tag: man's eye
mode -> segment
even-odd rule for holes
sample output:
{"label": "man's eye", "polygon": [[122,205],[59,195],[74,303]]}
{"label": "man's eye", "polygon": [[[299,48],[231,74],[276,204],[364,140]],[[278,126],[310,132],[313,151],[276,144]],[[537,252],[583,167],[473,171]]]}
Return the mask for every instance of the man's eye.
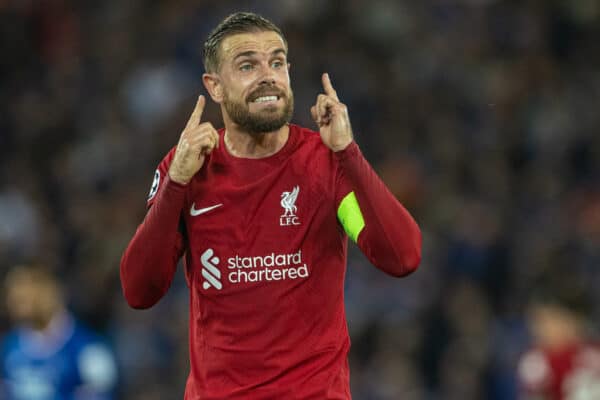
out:
{"label": "man's eye", "polygon": [[275,68],[280,68],[284,65],[282,61],[275,61],[272,63],[272,67]]}
{"label": "man's eye", "polygon": [[250,64],[243,64],[239,67],[240,71],[248,71],[252,70],[253,66]]}

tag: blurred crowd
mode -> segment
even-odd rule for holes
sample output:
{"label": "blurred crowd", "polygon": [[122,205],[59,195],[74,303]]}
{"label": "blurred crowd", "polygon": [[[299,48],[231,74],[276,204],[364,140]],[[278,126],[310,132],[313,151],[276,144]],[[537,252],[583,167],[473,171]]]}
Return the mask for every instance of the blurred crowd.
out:
{"label": "blurred crowd", "polygon": [[[527,323],[527,306],[531,292],[552,277],[554,287],[580,294],[587,302],[586,327],[593,338],[600,313],[600,227],[600,2],[593,0],[453,1],[343,0],[216,1],[200,0],[157,1],[0,0],[0,280],[11,265],[34,260],[47,266],[61,278],[73,313],[112,344],[120,370],[119,398],[130,400],[181,399],[188,370],[188,293],[181,270],[167,296],[150,311],[133,311],[124,302],[119,281],[120,254],[145,214],[145,202],[157,163],[176,142],[202,88],[201,48],[209,31],[232,11],[249,10],[263,14],[280,25],[287,38],[296,108],[294,122],[314,128],[309,111],[320,90],[320,73],[328,71],[340,97],[348,106],[357,142],[378,173],[418,221],[424,234],[422,267],[403,281],[391,278],[369,265],[355,246],[350,249],[346,287],[347,313],[353,346],[350,353],[352,390],[355,400],[516,399],[518,390],[516,368],[520,355],[533,343]],[[221,127],[219,108],[210,103],[203,118]],[[11,327],[4,303],[0,308],[0,336]]]}

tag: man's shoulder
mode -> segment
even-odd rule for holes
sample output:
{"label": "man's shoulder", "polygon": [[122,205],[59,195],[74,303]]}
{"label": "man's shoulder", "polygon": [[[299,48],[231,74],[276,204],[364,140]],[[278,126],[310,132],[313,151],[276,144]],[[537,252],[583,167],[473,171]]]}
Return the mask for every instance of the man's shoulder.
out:
{"label": "man's shoulder", "polygon": [[317,152],[328,152],[328,148],[324,144],[321,139],[319,132],[313,130],[299,125],[294,124],[290,124],[290,130],[292,135],[296,135],[297,137],[298,150],[302,151]]}
{"label": "man's shoulder", "polygon": [[535,392],[541,390],[549,385],[549,381],[552,374],[552,366],[546,354],[542,349],[536,348],[526,350],[521,356],[518,363],[517,374],[520,385],[527,392]]}
{"label": "man's shoulder", "polygon": [[10,350],[8,349],[13,349],[19,347],[19,333],[17,329],[13,329],[8,331],[4,336],[0,338],[0,353],[5,354]]}
{"label": "man's shoulder", "polygon": [[301,139],[310,140],[320,139],[320,134],[317,132],[309,128],[296,124],[291,123],[289,124],[290,130],[293,134],[297,134]]}

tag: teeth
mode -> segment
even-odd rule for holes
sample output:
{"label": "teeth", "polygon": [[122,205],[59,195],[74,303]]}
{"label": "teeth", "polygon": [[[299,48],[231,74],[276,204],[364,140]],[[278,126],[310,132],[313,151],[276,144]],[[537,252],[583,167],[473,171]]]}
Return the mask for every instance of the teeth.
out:
{"label": "teeth", "polygon": [[263,102],[271,101],[275,101],[277,100],[277,96],[263,96],[254,100],[254,102],[258,103]]}

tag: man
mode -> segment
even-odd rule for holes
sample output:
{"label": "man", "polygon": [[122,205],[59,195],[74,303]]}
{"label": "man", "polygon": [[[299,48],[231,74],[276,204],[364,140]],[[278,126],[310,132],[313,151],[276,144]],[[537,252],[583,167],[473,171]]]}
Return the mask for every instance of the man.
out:
{"label": "man", "polygon": [[191,369],[185,392],[185,399],[350,399],[348,361],[349,337],[344,313],[343,290],[348,236],[357,243],[374,265],[393,276],[403,276],[414,271],[420,262],[421,237],[418,226],[371,169],[353,139],[346,106],[340,101],[326,73],[322,78],[324,91],[310,111],[319,127],[319,134],[289,123],[293,110],[293,95],[290,85],[287,42],[279,29],[269,21],[252,13],[236,13],[223,20],[205,42],[203,83],[211,98],[221,106],[225,128],[219,131],[201,119],[205,101],[201,95],[176,147],[159,164],[148,200],[149,212],[126,249],[121,264],[121,280],[126,299],[133,308],[148,308],[157,302],[169,288],[179,259],[185,253],[185,271],[190,290],[190,345]]}
{"label": "man", "polygon": [[85,328],[67,311],[62,292],[56,279],[41,266],[17,266],[7,274],[5,291],[8,312],[16,327],[4,337],[0,349],[0,375],[1,381],[0,398],[14,400],[108,400],[114,398],[114,391],[117,381],[117,370],[113,355],[107,346],[92,332]]}
{"label": "man", "polygon": [[[582,290],[572,285],[562,284],[535,291],[528,307],[528,320],[533,340],[533,346],[520,358],[518,371],[521,393],[520,398],[524,400],[587,400],[600,399],[600,347],[596,341],[592,340],[587,329],[588,302],[582,294]],[[562,282],[569,278],[561,277]]]}

